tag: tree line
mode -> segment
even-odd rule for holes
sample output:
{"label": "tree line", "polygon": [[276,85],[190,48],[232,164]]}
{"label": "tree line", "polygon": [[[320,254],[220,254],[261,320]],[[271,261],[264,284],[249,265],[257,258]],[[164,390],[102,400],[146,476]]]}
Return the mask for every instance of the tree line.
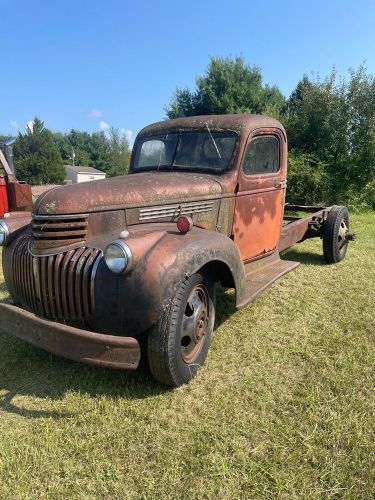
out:
{"label": "tree line", "polygon": [[127,173],[130,161],[131,151],[127,137],[115,128],[110,128],[107,135],[103,131],[91,133],[72,129],[69,133],[53,132],[45,127],[43,121],[37,117],[26,127],[25,133],[19,133],[14,144],[14,162],[17,178],[33,185],[63,183],[65,176],[64,165],[92,166],[105,172],[110,176],[118,175]]}
{"label": "tree line", "polygon": [[[203,76],[197,76],[195,89],[177,88],[165,110],[166,118],[210,114],[245,113],[258,113],[272,116],[280,120],[287,130],[289,149],[287,198],[289,202],[308,204],[346,204],[350,206],[370,206],[375,208],[375,77],[367,72],[364,66],[349,71],[345,78],[340,78],[334,70],[326,78],[303,76],[287,99],[278,87],[264,84],[261,69],[257,66],[248,65],[242,57],[226,58],[212,57]],[[76,165],[94,166],[110,175],[127,173],[131,152],[127,138],[113,127],[108,133],[100,132],[91,133],[73,130],[67,133],[53,132],[47,129],[39,118],[35,118],[31,127],[17,137],[14,152],[15,162],[18,178],[34,184],[63,182],[65,174],[62,164],[72,164],[74,151]]]}

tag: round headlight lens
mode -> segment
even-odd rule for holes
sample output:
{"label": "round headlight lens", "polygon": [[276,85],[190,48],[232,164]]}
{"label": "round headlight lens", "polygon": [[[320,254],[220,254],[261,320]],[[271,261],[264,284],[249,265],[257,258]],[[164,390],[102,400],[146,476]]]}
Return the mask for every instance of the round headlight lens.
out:
{"label": "round headlight lens", "polygon": [[7,242],[9,235],[9,230],[7,224],[2,220],[0,220],[0,246],[4,246]]}
{"label": "round headlight lens", "polygon": [[132,264],[133,259],[131,250],[127,244],[120,240],[117,240],[110,243],[106,248],[104,252],[104,259],[106,264],[110,271],[114,273],[119,274],[124,273],[130,271]]}

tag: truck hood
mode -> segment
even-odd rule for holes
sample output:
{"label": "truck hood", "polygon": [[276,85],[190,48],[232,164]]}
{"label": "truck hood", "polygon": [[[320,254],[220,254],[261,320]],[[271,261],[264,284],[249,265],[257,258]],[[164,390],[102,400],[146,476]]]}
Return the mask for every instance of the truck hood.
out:
{"label": "truck hood", "polygon": [[212,176],[203,174],[167,172],[144,172],[117,177],[54,188],[40,196],[36,201],[33,212],[40,215],[50,215],[86,213],[158,204],[164,204],[212,198],[218,197],[221,193],[221,186]]}

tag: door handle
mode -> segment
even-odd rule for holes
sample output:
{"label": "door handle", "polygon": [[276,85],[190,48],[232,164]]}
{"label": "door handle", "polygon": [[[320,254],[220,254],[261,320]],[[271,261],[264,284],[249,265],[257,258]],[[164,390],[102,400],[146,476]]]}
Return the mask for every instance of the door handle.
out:
{"label": "door handle", "polygon": [[276,188],[285,187],[286,187],[287,183],[287,180],[282,181],[278,182],[275,185]]}

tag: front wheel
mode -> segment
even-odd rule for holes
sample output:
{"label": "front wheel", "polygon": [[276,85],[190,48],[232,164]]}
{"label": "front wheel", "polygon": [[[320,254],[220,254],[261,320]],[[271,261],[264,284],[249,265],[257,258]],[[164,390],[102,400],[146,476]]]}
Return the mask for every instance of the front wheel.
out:
{"label": "front wheel", "polygon": [[193,275],[183,282],[171,304],[163,313],[159,321],[151,330],[148,337],[148,357],[150,369],[154,378],[164,384],[176,387],[185,384],[195,377],[200,367],[204,364],[211,341],[215,317],[215,294],[214,283],[208,274],[201,272]]}
{"label": "front wheel", "polygon": [[323,252],[325,260],[329,263],[336,263],[342,261],[345,257],[348,248],[349,220],[349,213],[347,208],[343,206],[333,206],[329,213],[323,229]]}

